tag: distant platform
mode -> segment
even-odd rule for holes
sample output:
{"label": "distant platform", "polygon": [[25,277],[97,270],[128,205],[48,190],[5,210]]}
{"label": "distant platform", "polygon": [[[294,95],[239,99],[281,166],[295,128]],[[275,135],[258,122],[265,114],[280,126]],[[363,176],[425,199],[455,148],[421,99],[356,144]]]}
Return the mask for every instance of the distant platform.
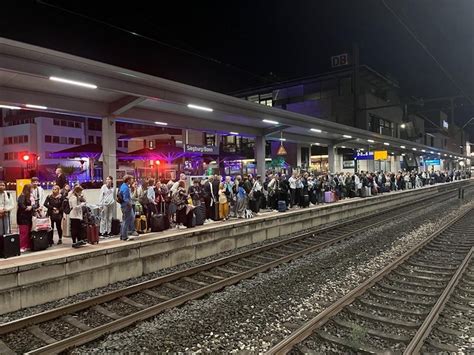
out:
{"label": "distant platform", "polygon": [[78,249],[71,248],[69,239],[64,239],[64,244],[44,251],[26,253],[18,257],[0,260],[0,314],[6,313],[74,295],[75,294],[184,263],[266,240],[287,235],[344,219],[403,205],[427,196],[436,197],[440,192],[458,188],[470,184],[472,180],[463,180],[455,182],[428,186],[419,189],[380,194],[374,197],[346,199],[333,203],[300,209],[293,209],[283,213],[273,212],[265,212],[251,219],[236,219],[214,222],[193,228],[180,230],[172,229],[162,232],[141,235],[138,240],[124,242],[118,239],[101,240],[98,245],[87,245]]}

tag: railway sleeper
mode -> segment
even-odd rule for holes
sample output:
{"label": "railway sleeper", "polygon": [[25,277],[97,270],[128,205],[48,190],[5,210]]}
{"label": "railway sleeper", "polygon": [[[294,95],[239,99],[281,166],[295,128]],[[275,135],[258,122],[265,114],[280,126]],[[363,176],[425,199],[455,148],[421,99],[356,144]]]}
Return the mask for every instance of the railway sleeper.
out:
{"label": "railway sleeper", "polygon": [[119,301],[129,305],[138,309],[143,309],[147,308],[147,306],[137,302],[129,298],[124,296],[119,299]]}
{"label": "railway sleeper", "polygon": [[433,275],[442,275],[451,277],[454,273],[454,271],[449,272],[445,271],[438,270],[436,271],[429,270],[417,268],[418,267],[413,268],[409,268],[404,265],[401,265],[400,267],[405,270],[417,273]]}
{"label": "railway sleeper", "polygon": [[399,312],[412,315],[419,316],[423,316],[428,314],[430,310],[422,311],[418,311],[396,306],[391,306],[381,303],[375,302],[362,298],[358,298],[357,300],[367,306],[392,311]]}
{"label": "railway sleeper", "polygon": [[48,344],[52,344],[57,342],[57,340],[47,334],[40,329],[38,325],[33,325],[27,328],[28,332],[45,343]]}
{"label": "railway sleeper", "polygon": [[380,353],[380,349],[375,348],[368,344],[364,344],[360,343],[356,346],[351,341],[341,338],[332,335],[324,331],[320,330],[317,333],[319,337],[328,342],[336,344],[345,348],[354,349],[352,350],[360,351],[371,354],[376,354]]}
{"label": "railway sleeper", "polygon": [[411,273],[404,273],[397,269],[398,270],[394,270],[393,272],[399,275],[407,278],[411,278],[415,279],[428,281],[433,282],[449,282],[450,278],[442,277],[444,278],[435,278],[427,276],[418,275]]}
{"label": "railway sleeper", "polygon": [[389,275],[385,277],[385,278],[390,281],[399,283],[404,285],[411,286],[427,288],[432,289],[440,289],[440,290],[444,289],[444,286],[432,285],[421,283],[407,281],[392,277]]}
{"label": "railway sleeper", "polygon": [[[369,335],[374,336],[388,340],[398,342],[403,342],[405,343],[410,342],[411,338],[409,336],[390,333],[383,332],[378,330],[369,328],[365,328],[365,329]],[[360,327],[356,323],[343,320],[336,317],[333,322],[339,326],[346,328],[350,330],[355,330]]]}
{"label": "railway sleeper", "polygon": [[87,331],[91,329],[93,328],[89,326],[82,322],[78,319],[70,315],[66,315],[59,318],[63,321],[83,331]]}
{"label": "railway sleeper", "polygon": [[375,296],[391,300],[395,300],[403,302],[410,303],[418,305],[430,307],[435,304],[436,301],[432,301],[416,300],[410,298],[402,297],[383,292],[381,292],[373,290],[369,290],[369,292],[373,294]]}
{"label": "railway sleeper", "polygon": [[165,301],[172,299],[168,296],[163,295],[159,294],[158,293],[148,289],[144,290],[141,291],[141,292],[148,295],[164,301]]}
{"label": "railway sleeper", "polygon": [[16,355],[17,353],[9,348],[7,344],[5,344],[1,339],[0,342],[0,354],[5,355]]}
{"label": "railway sleeper", "polygon": [[395,319],[390,318],[376,315],[356,309],[353,307],[349,306],[345,309],[354,315],[370,320],[383,323],[390,324],[395,326],[399,326],[405,328],[414,329],[418,328],[421,324],[420,322],[412,322],[402,321]]}
{"label": "railway sleeper", "polygon": [[413,266],[425,268],[439,269],[442,270],[453,270],[453,271],[457,270],[457,267],[455,266],[448,266],[450,265],[443,266],[443,264],[437,265],[424,263],[410,260],[409,259],[406,263],[406,264]]}
{"label": "railway sleeper", "polygon": [[459,351],[458,347],[456,347],[452,345],[441,343],[437,341],[431,339],[427,339],[426,342],[427,343],[431,346],[439,350],[445,351],[451,353],[458,353]]}
{"label": "railway sleeper", "polygon": [[379,282],[378,285],[382,288],[389,290],[407,294],[417,295],[420,296],[435,297],[439,297],[439,296],[441,292],[435,292],[437,293],[431,292],[417,291],[415,290],[405,289],[390,285],[387,284],[383,282]]}

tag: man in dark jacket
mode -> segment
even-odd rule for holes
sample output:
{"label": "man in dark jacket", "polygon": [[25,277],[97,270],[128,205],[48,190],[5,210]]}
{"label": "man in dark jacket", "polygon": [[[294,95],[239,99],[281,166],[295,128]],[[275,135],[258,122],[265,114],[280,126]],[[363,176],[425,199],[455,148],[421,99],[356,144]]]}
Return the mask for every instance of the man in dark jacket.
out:
{"label": "man in dark jacket", "polygon": [[62,168],[57,168],[56,171],[56,177],[55,184],[59,186],[61,191],[62,191],[67,183],[67,180],[65,175],[62,171]]}

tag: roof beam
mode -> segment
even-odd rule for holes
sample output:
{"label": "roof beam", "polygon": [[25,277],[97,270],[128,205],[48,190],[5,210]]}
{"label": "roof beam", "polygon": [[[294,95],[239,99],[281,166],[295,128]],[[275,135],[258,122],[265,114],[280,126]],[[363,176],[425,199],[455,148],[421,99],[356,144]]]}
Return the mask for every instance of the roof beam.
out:
{"label": "roof beam", "polygon": [[109,114],[112,115],[118,115],[122,114],[137,105],[146,100],[146,98],[144,97],[140,97],[128,95],[109,104]]}
{"label": "roof beam", "polygon": [[291,127],[288,125],[278,125],[280,126],[276,126],[263,129],[263,132],[262,132],[264,136],[268,136],[276,132],[279,132],[289,128]]}

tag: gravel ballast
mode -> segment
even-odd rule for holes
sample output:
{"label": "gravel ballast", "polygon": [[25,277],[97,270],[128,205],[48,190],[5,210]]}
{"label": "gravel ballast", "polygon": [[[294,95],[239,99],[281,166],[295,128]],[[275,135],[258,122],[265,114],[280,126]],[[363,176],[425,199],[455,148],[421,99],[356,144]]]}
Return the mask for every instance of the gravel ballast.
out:
{"label": "gravel ballast", "polygon": [[74,350],[75,353],[98,353],[119,351],[124,352],[203,351],[207,352],[266,351],[306,320],[318,313],[328,305],[399,256],[415,244],[437,230],[444,223],[452,219],[468,206],[458,209],[451,201],[439,205],[430,207],[406,217],[395,219],[384,225],[363,233],[352,239],[279,267],[270,272],[262,274],[202,299],[190,302],[182,307],[168,311],[149,320],[121,332],[110,335],[99,341]]}

